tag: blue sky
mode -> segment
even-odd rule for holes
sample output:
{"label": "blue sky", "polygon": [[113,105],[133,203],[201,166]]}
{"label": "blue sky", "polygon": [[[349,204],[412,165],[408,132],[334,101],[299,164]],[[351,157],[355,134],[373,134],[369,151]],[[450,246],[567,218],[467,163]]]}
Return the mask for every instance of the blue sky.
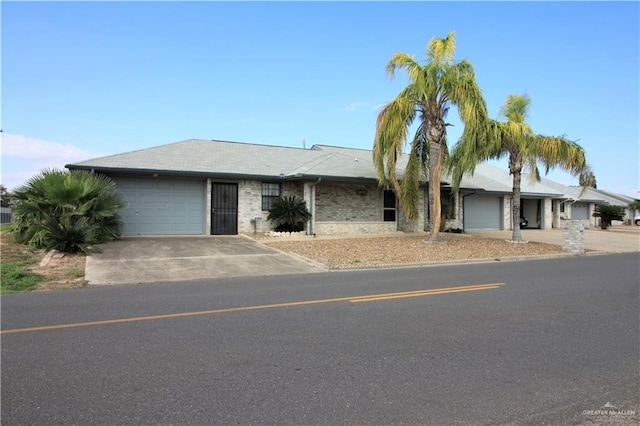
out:
{"label": "blue sky", "polygon": [[[379,107],[394,98],[407,82],[401,73],[392,81],[385,73],[385,65],[395,52],[408,52],[423,61],[429,39],[456,31],[456,57],[473,63],[492,118],[500,119],[499,109],[509,94],[527,93],[532,99],[529,122],[537,134],[566,135],[584,146],[600,187],[639,198],[639,115],[640,10],[638,2],[271,2],[1,2],[2,35],[2,183],[12,190],[42,168],[194,138],[214,139],[298,147],[322,144],[371,149]],[[449,145],[453,147],[463,128],[454,109],[450,114]],[[548,176],[565,184],[577,184],[577,180],[559,171]]]}

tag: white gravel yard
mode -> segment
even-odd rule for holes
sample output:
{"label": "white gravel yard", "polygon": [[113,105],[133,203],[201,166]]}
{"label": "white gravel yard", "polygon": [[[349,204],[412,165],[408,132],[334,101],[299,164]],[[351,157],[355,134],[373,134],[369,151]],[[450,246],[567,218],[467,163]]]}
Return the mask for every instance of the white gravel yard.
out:
{"label": "white gravel yard", "polygon": [[533,242],[519,244],[500,239],[482,238],[474,235],[441,233],[440,238],[446,244],[434,244],[425,242],[428,234],[401,234],[359,237],[336,237],[270,238],[258,235],[249,235],[264,244],[283,251],[299,255],[334,269],[392,266],[397,265],[414,265],[436,263],[518,258],[534,256],[563,256],[562,246]]}

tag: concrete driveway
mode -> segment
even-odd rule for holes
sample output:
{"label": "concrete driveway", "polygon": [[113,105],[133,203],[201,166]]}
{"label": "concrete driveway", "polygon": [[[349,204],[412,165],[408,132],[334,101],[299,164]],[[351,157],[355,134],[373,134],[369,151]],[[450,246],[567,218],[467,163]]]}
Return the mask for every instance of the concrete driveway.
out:
{"label": "concrete driveway", "polygon": [[85,278],[90,285],[102,285],[194,280],[244,276],[259,276],[319,272],[325,271],[324,267],[314,264],[307,260],[262,245],[251,239],[241,236],[177,236],[175,237],[128,237],[100,246],[102,252],[87,257]]}
{"label": "concrete driveway", "polygon": [[[615,253],[628,252],[640,252],[640,226],[613,226],[606,230],[602,230],[599,228],[590,228],[585,230],[584,239],[586,249],[601,252]],[[553,229],[549,230],[521,230],[523,240],[552,244],[562,246],[563,242],[563,234],[561,229]],[[474,231],[471,233],[486,238],[510,239],[513,231],[508,231]]]}

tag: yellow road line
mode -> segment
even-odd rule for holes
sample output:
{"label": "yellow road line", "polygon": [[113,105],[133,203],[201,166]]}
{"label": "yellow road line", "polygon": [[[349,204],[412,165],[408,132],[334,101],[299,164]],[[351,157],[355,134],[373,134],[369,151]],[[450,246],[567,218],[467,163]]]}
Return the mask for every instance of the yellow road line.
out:
{"label": "yellow road line", "polygon": [[278,308],[347,301],[355,303],[382,300],[452,293],[494,289],[500,287],[506,283],[493,283],[489,284],[455,287],[394,293],[390,293],[352,297],[346,297],[303,301],[241,307],[211,310],[147,316],[123,318],[108,320],[85,322],[63,324],[4,330],[0,330],[0,334],[21,333],[35,331],[44,331],[60,329],[83,327],[153,320],[176,318],[194,316],[255,310]]}
{"label": "yellow road line", "polygon": [[412,292],[407,294],[387,295],[383,295],[376,297],[368,296],[370,297],[363,297],[351,300],[353,303],[376,301],[403,298],[414,297],[443,294],[474,291],[500,288],[503,284],[498,283],[484,286],[478,286],[474,288],[465,287],[461,288],[456,288],[436,290],[430,290],[419,292]]}

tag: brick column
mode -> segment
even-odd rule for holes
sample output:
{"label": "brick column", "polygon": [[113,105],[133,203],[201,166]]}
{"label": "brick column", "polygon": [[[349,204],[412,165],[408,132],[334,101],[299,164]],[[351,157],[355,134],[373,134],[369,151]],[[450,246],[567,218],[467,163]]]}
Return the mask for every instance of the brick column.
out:
{"label": "brick column", "polygon": [[563,251],[573,254],[584,254],[584,224],[579,220],[568,220],[564,221],[563,236]]}

